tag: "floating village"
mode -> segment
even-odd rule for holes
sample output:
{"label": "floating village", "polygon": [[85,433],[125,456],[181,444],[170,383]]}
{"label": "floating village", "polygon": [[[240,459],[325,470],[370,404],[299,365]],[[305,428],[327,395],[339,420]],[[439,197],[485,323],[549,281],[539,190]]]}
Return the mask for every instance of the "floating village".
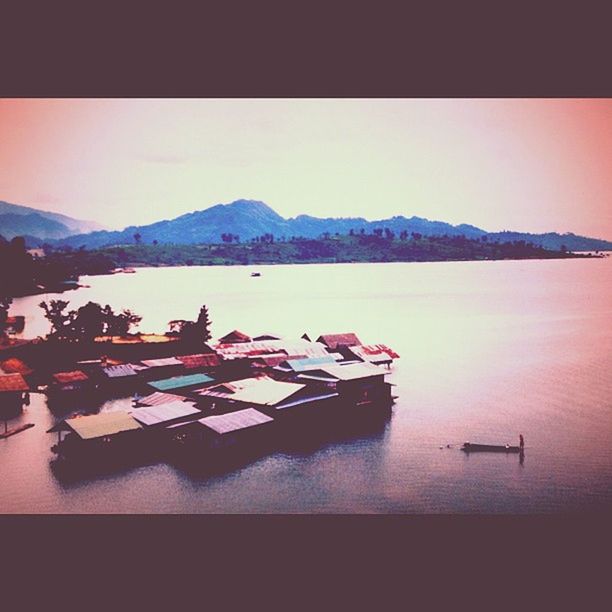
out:
{"label": "floating village", "polygon": [[[7,421],[27,410],[32,392],[45,394],[47,408],[55,415],[56,424],[48,430],[54,469],[85,469],[89,466],[109,466],[151,460],[185,461],[208,468],[240,456],[260,455],[274,452],[289,440],[303,441],[329,429],[349,431],[357,423],[383,422],[389,418],[395,398],[392,384],[384,380],[398,354],[384,344],[363,344],[355,333],[324,334],[312,341],[306,333],[300,339],[286,339],[271,335],[250,336],[236,329],[221,338],[201,344],[197,353],[174,335],[135,334],[124,337],[98,337],[87,355],[55,356],[51,347],[31,341],[15,340],[0,352],[0,416],[4,421],[3,438],[15,435],[34,425],[27,423],[10,428]],[[102,405],[114,398],[124,398],[123,409],[99,410]]]}

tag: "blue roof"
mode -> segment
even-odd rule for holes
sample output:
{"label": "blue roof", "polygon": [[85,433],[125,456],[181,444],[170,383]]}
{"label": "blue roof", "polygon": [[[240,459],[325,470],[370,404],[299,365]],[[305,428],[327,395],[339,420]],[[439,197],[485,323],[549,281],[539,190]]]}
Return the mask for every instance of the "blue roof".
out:
{"label": "blue roof", "polygon": [[332,355],[327,356],[315,357],[299,359],[291,359],[287,360],[287,363],[292,370],[298,372],[314,369],[321,365],[333,364],[337,363]]}
{"label": "blue roof", "polygon": [[189,375],[177,376],[165,379],[150,382],[147,384],[160,391],[164,391],[214,382],[213,378],[205,374],[198,373]]}

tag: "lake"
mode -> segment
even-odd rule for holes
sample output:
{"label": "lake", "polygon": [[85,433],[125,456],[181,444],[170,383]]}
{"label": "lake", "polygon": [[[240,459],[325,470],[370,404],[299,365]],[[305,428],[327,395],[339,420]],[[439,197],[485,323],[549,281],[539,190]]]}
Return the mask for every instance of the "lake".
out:
{"label": "lake", "polygon": [[[237,328],[249,334],[272,333],[289,337],[354,331],[364,343],[386,343],[400,354],[389,377],[399,398],[388,422],[373,430],[269,455],[235,470],[206,477],[194,476],[163,462],[72,482],[59,481],[49,467],[55,436],[44,432],[55,422],[42,395],[34,394],[23,415],[10,423],[33,422],[36,427],[0,442],[0,512],[11,513],[540,513],[612,510],[612,259],[568,260],[158,268],[138,269],[136,273],[81,278],[89,287],[61,294],[75,308],[90,300],[142,314],[141,331],[164,332],[170,319],[195,318],[202,303],[208,306],[215,338]],[[27,337],[46,333],[47,327],[38,303],[55,295],[16,298],[10,314],[25,314]],[[518,433],[525,435],[525,456],[485,453],[466,455],[457,449],[463,441],[518,444]],[[104,411],[130,406],[129,398],[106,403]],[[253,269],[263,276],[251,279]]]}

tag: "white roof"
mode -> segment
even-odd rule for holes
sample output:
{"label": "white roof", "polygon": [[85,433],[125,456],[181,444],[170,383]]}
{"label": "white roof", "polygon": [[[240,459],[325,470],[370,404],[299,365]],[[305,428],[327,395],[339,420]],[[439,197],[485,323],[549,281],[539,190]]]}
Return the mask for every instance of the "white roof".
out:
{"label": "white roof", "polygon": [[115,434],[126,431],[141,429],[141,425],[126,411],[115,411],[109,412],[77,417],[65,420],[65,422],[77,435],[83,439],[92,439]]}
{"label": "white roof", "polygon": [[272,422],[272,418],[252,408],[246,409],[221,415],[209,416],[199,420],[198,422],[219,434],[223,434],[267,423]]}
{"label": "white roof", "polygon": [[228,382],[200,391],[199,395],[206,396],[217,397],[261,405],[274,405],[284,400],[304,388],[303,384],[278,381],[267,377],[260,377]]}
{"label": "white roof", "polygon": [[139,408],[132,410],[131,414],[136,420],[145,425],[152,425],[167,422],[176,419],[200,413],[200,411],[191,404],[187,402],[179,401],[174,402]]}
{"label": "white roof", "polygon": [[344,365],[320,366],[319,370],[326,373],[339,380],[345,381],[369,377],[377,375],[383,375],[386,373],[382,368],[367,362],[362,363],[356,363]]}
{"label": "white roof", "polygon": [[182,366],[184,365],[182,361],[175,357],[166,357],[168,358],[163,358],[143,360],[142,361],[143,364],[149,367],[153,367],[178,366]]}

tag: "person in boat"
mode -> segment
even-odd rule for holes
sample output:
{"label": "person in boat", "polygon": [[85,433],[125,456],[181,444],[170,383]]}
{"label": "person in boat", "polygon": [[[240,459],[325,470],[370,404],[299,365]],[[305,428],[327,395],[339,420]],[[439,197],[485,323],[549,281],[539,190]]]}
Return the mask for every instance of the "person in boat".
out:
{"label": "person in boat", "polygon": [[521,453],[524,449],[524,439],[522,434],[519,434],[519,446]]}

